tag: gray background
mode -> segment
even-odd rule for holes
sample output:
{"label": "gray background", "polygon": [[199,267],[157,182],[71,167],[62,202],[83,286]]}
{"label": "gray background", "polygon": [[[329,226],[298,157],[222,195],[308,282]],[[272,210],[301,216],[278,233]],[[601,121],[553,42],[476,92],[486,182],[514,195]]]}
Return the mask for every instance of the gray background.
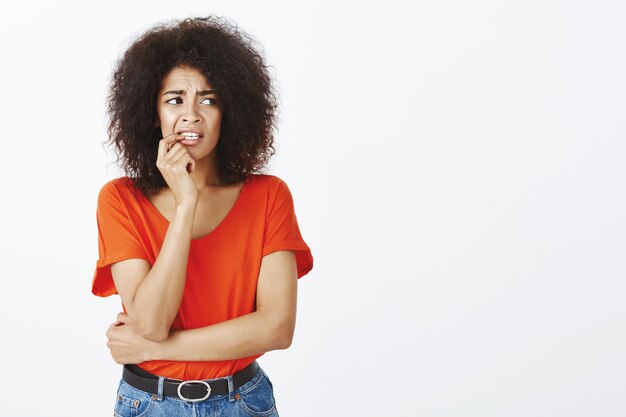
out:
{"label": "gray background", "polygon": [[0,248],[2,283],[2,386],[13,391],[2,407],[4,416],[110,416],[121,368],[110,359],[104,332],[120,308],[119,298],[99,299],[89,293],[97,255],[96,196],[103,183],[120,175],[100,143],[106,139],[104,100],[113,63],[135,35],[159,20],[214,13],[229,17],[263,43],[281,94],[282,113],[276,154],[268,172],[285,179],[293,194],[302,234],[314,253],[315,269],[300,281],[297,331],[291,349],[267,353],[260,361],[273,382],[281,416],[425,416],[432,417],[625,416],[624,312],[626,229],[625,69],[626,5],[617,1],[442,1],[403,2],[145,1],[3,3],[0,8],[2,163],[2,204]]}

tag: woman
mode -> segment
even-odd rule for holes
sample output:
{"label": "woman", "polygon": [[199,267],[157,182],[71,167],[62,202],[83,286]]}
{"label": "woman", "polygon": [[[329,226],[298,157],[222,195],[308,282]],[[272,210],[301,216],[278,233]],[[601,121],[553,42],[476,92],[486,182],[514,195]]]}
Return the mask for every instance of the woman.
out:
{"label": "woman", "polygon": [[276,104],[265,62],[250,38],[227,21],[213,17],[190,19],[152,28],[132,44],[120,60],[113,75],[108,102],[110,140],[127,175],[105,183],[98,196],[99,257],[93,279],[92,292],[100,297],[119,293],[124,310],[106,332],[113,359],[124,366],[116,400],[115,416],[203,415],[278,416],[270,380],[255,360],[265,352],[290,347],[295,327],[297,280],[313,268],[312,253],[300,234],[291,194],[285,182],[276,176],[259,173],[272,155]]}

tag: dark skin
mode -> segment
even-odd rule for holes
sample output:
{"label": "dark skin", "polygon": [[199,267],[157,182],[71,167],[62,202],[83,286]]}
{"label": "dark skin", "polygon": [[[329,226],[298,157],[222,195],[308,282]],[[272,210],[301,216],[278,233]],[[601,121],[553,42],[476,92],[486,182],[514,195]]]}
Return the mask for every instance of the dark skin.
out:
{"label": "dark skin", "polygon": [[[217,175],[215,147],[219,138],[221,113],[215,96],[203,94],[212,87],[199,71],[185,67],[178,67],[165,77],[157,105],[158,121],[164,136],[159,142],[157,165],[169,187],[150,199],[153,204],[170,223],[159,255],[153,266],[143,259],[128,259],[112,264],[111,271],[115,285],[128,314],[121,313],[107,331],[108,343],[113,358],[119,363],[138,363],[150,360],[214,361],[236,359],[287,347],[291,344],[295,326],[297,290],[297,271],[294,251],[277,251],[263,257],[257,284],[256,312],[202,328],[170,332],[170,328],[179,308],[185,283],[187,262],[191,239],[206,235],[224,218],[235,202],[242,185],[222,186]],[[180,131],[195,134],[195,139],[185,138]]]}

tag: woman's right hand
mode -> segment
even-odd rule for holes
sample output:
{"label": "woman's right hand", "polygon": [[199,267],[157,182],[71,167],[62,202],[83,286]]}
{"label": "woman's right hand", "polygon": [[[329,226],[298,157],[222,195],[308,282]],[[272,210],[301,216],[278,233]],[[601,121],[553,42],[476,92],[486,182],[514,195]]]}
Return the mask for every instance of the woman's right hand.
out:
{"label": "woman's right hand", "polygon": [[198,200],[198,191],[194,183],[191,178],[190,174],[195,168],[195,161],[184,146],[178,142],[183,138],[175,134],[170,134],[159,141],[158,149],[158,153],[156,165],[168,185],[174,196],[177,205],[184,204],[197,204]]}

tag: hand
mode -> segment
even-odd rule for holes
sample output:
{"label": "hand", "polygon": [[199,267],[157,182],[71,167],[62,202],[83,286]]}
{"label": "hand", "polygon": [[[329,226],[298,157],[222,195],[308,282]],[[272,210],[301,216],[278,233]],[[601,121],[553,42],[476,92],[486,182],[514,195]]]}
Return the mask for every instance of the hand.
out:
{"label": "hand", "polygon": [[121,313],[117,317],[116,322],[110,325],[106,333],[108,340],[107,345],[111,352],[111,355],[116,362],[120,364],[135,364],[144,362],[152,359],[148,353],[151,343],[154,343],[142,337],[137,331],[135,327],[130,320],[127,314]]}
{"label": "hand", "polygon": [[159,140],[157,160],[156,164],[158,168],[173,194],[177,204],[181,204],[186,202],[197,203],[198,199],[198,191],[189,174],[195,170],[195,161],[190,155],[187,149],[178,142],[184,138],[173,133]]}

